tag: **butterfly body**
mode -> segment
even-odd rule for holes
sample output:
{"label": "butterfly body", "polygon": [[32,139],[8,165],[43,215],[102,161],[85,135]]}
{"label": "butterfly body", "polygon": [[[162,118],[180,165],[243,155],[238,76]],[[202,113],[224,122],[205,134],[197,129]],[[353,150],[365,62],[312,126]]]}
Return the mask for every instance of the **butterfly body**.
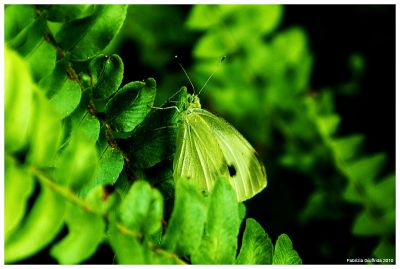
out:
{"label": "butterfly body", "polygon": [[174,179],[185,178],[193,181],[201,190],[210,191],[218,178],[223,177],[227,178],[237,194],[238,201],[242,201],[250,198],[266,187],[267,183],[265,168],[258,158],[255,150],[245,138],[231,125],[223,119],[214,115],[206,110],[202,109],[198,96],[188,94],[184,109],[179,115],[180,119],[177,137],[177,145],[174,160]]}

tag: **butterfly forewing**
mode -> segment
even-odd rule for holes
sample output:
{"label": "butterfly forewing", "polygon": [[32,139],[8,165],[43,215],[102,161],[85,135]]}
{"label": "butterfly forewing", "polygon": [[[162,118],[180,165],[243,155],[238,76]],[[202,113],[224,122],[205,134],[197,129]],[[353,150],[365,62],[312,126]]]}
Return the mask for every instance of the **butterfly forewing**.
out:
{"label": "butterfly forewing", "polygon": [[183,177],[193,181],[201,190],[208,191],[210,190],[219,176],[229,176],[229,172],[224,165],[224,156],[217,141],[214,137],[209,125],[196,113],[187,113],[183,112],[177,139],[177,146],[174,161],[174,178],[177,179]]}

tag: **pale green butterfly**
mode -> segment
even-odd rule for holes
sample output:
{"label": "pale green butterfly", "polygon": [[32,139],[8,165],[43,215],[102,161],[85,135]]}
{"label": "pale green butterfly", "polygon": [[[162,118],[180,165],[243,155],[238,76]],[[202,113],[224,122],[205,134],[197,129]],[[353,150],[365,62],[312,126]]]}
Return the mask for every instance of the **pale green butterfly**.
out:
{"label": "pale green butterfly", "polygon": [[[250,144],[233,126],[223,119],[201,108],[199,96],[195,94],[187,94],[183,110],[179,112],[178,133],[177,132],[176,150],[173,163],[173,173],[175,179],[186,178],[193,181],[195,185],[204,191],[210,191],[216,180],[222,176],[228,179],[236,193],[238,201],[244,201],[254,196],[266,187],[267,183],[267,177],[263,163],[259,160],[256,151]],[[185,73],[194,90],[193,84],[181,64],[179,64]],[[214,73],[213,73],[199,92],[200,93]]]}

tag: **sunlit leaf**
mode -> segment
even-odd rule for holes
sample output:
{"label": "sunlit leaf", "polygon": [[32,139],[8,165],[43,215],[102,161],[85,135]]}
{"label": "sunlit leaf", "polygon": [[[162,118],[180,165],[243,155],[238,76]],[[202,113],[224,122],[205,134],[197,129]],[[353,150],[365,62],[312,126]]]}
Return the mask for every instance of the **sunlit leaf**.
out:
{"label": "sunlit leaf", "polygon": [[34,189],[34,183],[33,177],[26,168],[19,165],[17,163],[11,156],[5,156],[4,193],[4,239],[6,243],[10,236],[17,227],[25,215],[28,204],[28,200]]}
{"label": "sunlit leaf", "polygon": [[66,5],[50,5],[50,6],[47,11],[48,13],[48,20],[58,22],[66,22],[77,19],[83,18],[89,16],[96,10],[96,6],[94,5],[80,5],[68,4]]}
{"label": "sunlit leaf", "polygon": [[260,225],[254,219],[248,218],[246,221],[246,227],[243,236],[242,245],[239,254],[237,258],[237,264],[272,264],[273,246],[271,240],[268,235]]}
{"label": "sunlit leaf", "polygon": [[94,98],[101,99],[110,97],[113,93],[117,91],[122,81],[124,68],[123,63],[121,59],[118,55],[114,54],[110,56],[104,55],[97,56],[89,63],[89,73],[91,77],[92,90]]}
{"label": "sunlit leaf", "polygon": [[107,120],[116,132],[131,132],[143,121],[152,108],[156,92],[156,83],[154,79],[150,78],[143,82],[138,81],[129,83],[122,88],[110,101],[107,105],[106,110]]}
{"label": "sunlit leaf", "polygon": [[57,110],[61,117],[65,117],[71,114],[78,105],[80,101],[81,95],[81,89],[77,81],[72,80],[67,74],[68,62],[65,60],[60,60],[57,64],[55,70],[49,75],[40,81],[40,87],[45,91],[46,95],[53,107]]}
{"label": "sunlit leaf", "polygon": [[204,198],[199,191],[197,187],[185,179],[177,180],[174,207],[163,241],[163,245],[169,250],[177,253],[182,256],[186,256],[191,254],[199,247],[203,234],[204,226],[206,219],[207,210]]}
{"label": "sunlit leaf", "polygon": [[64,50],[71,52],[71,60],[83,61],[91,58],[102,51],[111,41],[119,31],[125,19],[127,9],[127,5],[102,5],[97,7],[96,11],[91,16],[65,23],[57,34],[56,39]]}
{"label": "sunlit leaf", "polygon": [[26,144],[30,135],[29,131],[29,127],[34,107],[32,103],[34,85],[27,65],[19,55],[5,46],[5,84],[4,107],[5,111],[4,118],[4,136],[5,150],[8,152],[15,152],[23,148]]}
{"label": "sunlit leaf", "polygon": [[281,234],[278,238],[275,245],[275,248],[272,261],[273,264],[300,264],[303,262],[302,261],[297,252],[293,249],[293,245],[290,239],[286,234]]}
{"label": "sunlit leaf", "polygon": [[233,264],[235,259],[237,246],[237,237],[239,232],[240,222],[239,216],[238,203],[236,199],[236,195],[229,183],[226,179],[222,178],[216,182],[209,198],[208,206],[209,206],[203,237],[200,245],[197,251],[192,256],[192,262],[200,264]]}
{"label": "sunlit leaf", "polygon": [[76,264],[84,261],[94,254],[98,246],[104,237],[105,224],[101,216],[92,212],[88,212],[84,209],[73,205],[69,205],[66,210],[65,220],[68,227],[68,235],[60,241],[55,244],[51,249],[51,254],[60,264]]}
{"label": "sunlit leaf", "polygon": [[10,236],[4,247],[4,259],[6,263],[13,263],[33,255],[44,248],[54,239],[61,229],[64,221],[65,200],[47,186],[41,183],[41,191],[32,208],[28,216],[27,215],[18,230]]}

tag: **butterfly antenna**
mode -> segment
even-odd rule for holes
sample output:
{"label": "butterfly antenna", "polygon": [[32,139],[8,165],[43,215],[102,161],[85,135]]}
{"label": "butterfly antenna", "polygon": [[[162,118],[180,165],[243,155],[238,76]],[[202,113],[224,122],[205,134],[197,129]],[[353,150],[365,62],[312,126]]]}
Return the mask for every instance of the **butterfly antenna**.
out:
{"label": "butterfly antenna", "polygon": [[205,83],[200,90],[198,95],[200,95],[200,94],[205,87],[213,76],[219,69],[222,63],[226,58],[226,56],[223,56],[220,61],[218,65],[206,81]]}
{"label": "butterfly antenna", "polygon": [[[195,88],[188,74],[185,69],[179,61],[177,62],[183,71],[192,87],[194,94],[196,93]],[[176,55],[175,58],[176,59],[179,57]]]}

